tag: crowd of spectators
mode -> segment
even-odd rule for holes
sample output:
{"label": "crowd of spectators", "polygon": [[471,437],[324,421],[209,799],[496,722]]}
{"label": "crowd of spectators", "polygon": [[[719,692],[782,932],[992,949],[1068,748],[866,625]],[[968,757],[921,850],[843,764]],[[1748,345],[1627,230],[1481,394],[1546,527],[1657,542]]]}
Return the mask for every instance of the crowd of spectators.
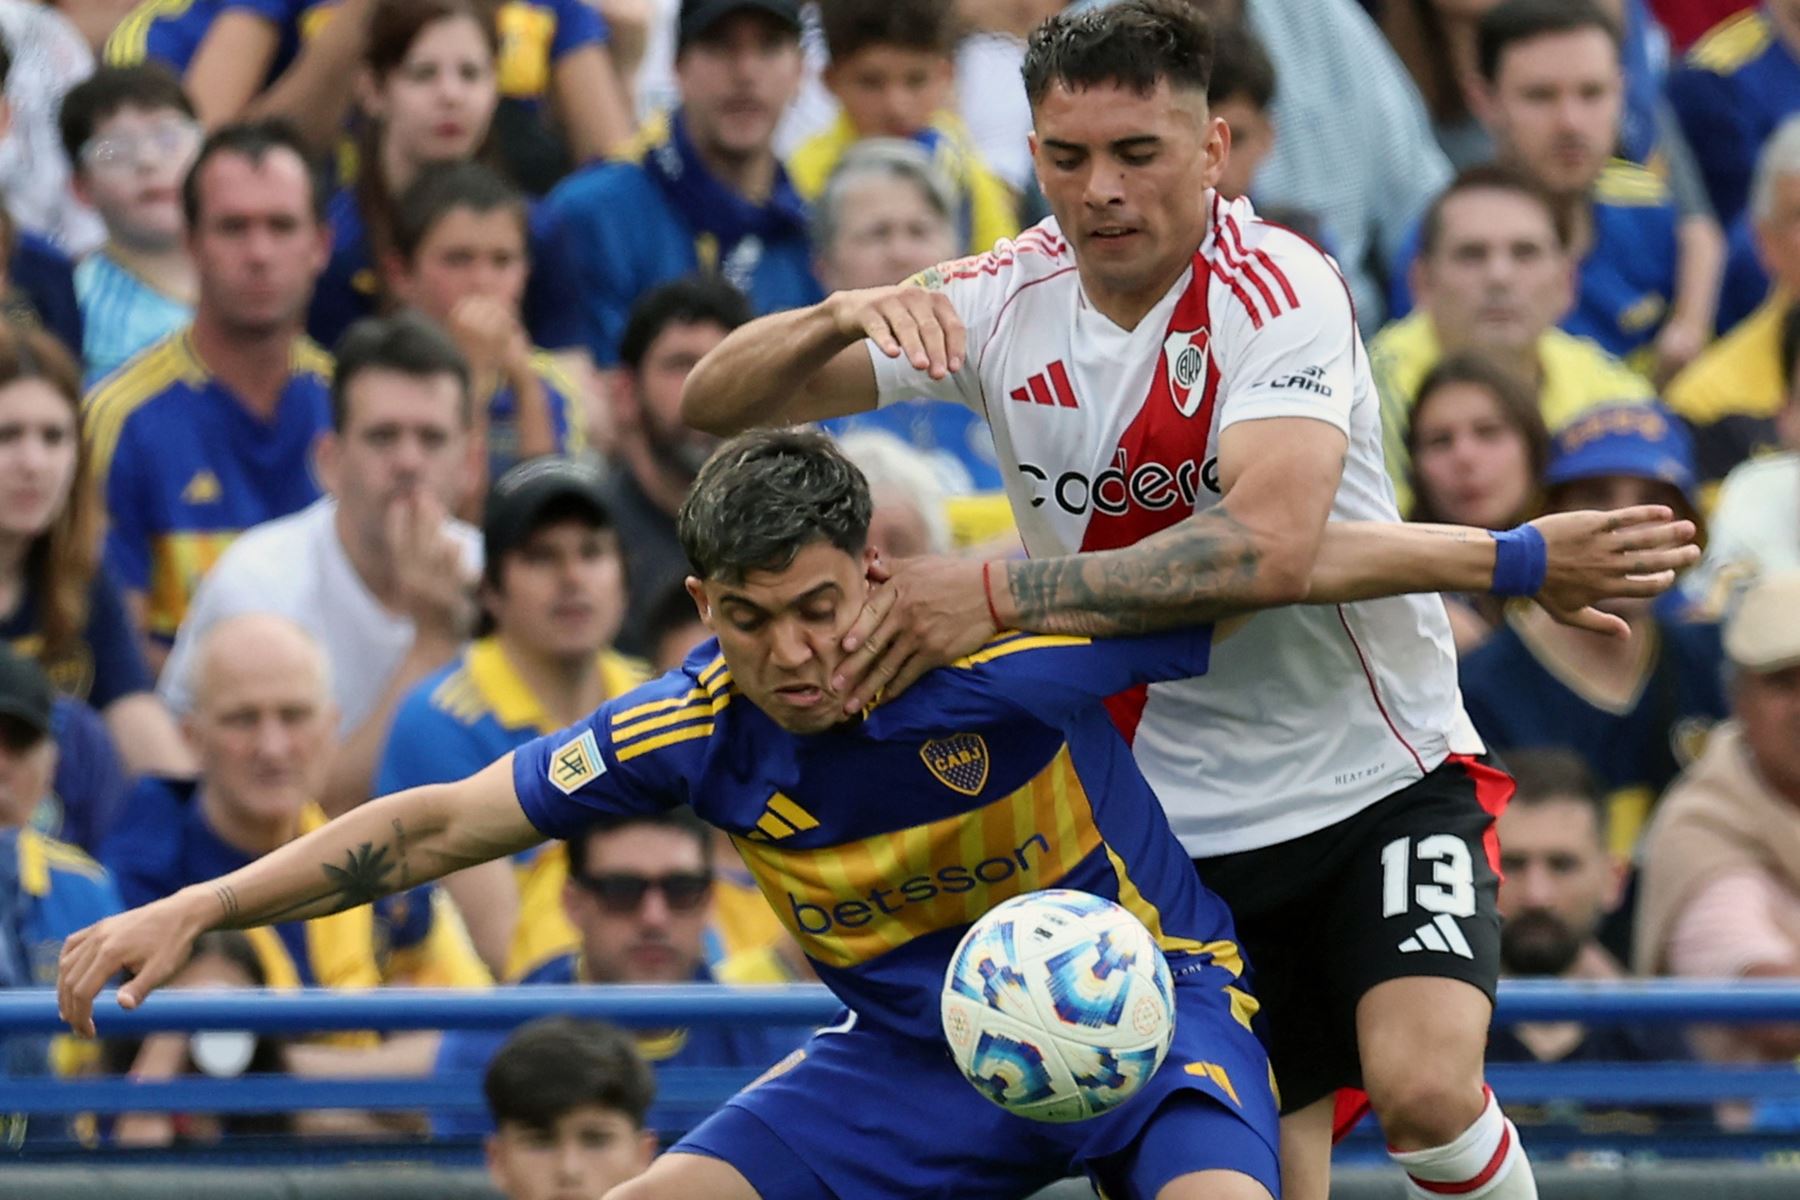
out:
{"label": "crowd of spectators", "polygon": [[[195,0],[0,0],[0,965],[0,987],[48,982],[60,938],[97,916],[244,863],[375,794],[468,774],[684,658],[701,639],[673,516],[713,442],[680,422],[681,383],[703,354],[752,316],[906,278],[1009,237],[1041,218],[1018,68],[1027,32],[1063,0]],[[1601,980],[1636,974],[1800,977],[1800,291],[1800,0],[1192,0],[1220,24],[1211,100],[1233,143],[1219,188],[1317,240],[1343,267],[1379,387],[1387,462],[1403,516],[1501,529],[1552,510],[1666,503],[1702,527],[1704,560],[1662,600],[1617,603],[1631,636],[1609,639],[1485,597],[1449,597],[1472,721],[1520,777],[1520,798],[1502,822],[1507,973]],[[679,819],[635,820],[339,915],[206,940],[182,983],[274,987],[794,980],[806,970],[730,845]],[[1015,552],[1003,476],[979,416],[921,399],[831,424],[873,484],[883,554]],[[613,1147],[607,1172],[643,1160],[650,1085],[618,1033],[555,1024],[518,1037],[488,1074],[496,1179],[561,1138]],[[168,1035],[110,1052],[139,1075],[277,1069],[327,1074],[481,1069],[493,1040],[418,1034],[241,1046]],[[1788,1061],[1800,1052],[1800,1025],[1697,1034],[1692,1045],[1636,1032],[1533,1025],[1496,1034],[1496,1057]],[[792,1045],[762,1030],[669,1030],[636,1036],[645,1060],[761,1068]],[[147,1144],[218,1136],[217,1121],[129,1117],[102,1135]],[[1719,1114],[1735,1124],[1794,1119],[1749,1108]],[[11,1045],[8,1070],[50,1056]]]}

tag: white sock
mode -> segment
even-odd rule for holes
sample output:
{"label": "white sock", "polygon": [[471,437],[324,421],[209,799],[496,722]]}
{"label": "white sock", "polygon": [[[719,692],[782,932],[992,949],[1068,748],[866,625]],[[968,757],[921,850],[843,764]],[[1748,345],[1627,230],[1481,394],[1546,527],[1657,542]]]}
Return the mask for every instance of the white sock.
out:
{"label": "white sock", "polygon": [[1476,1121],[1448,1145],[1411,1152],[1389,1151],[1391,1159],[1406,1172],[1406,1195],[1415,1200],[1537,1200],[1538,1194],[1530,1165],[1519,1143],[1516,1127],[1502,1114],[1490,1088],[1485,1090],[1485,1106]]}

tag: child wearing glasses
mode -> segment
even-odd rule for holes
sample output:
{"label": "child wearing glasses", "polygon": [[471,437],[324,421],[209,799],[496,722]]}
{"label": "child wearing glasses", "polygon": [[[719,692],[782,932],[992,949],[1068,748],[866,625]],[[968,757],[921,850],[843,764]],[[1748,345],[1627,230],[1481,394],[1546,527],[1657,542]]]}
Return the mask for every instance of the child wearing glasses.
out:
{"label": "child wearing glasses", "polygon": [[199,282],[187,248],[181,200],[181,185],[200,143],[200,130],[180,81],[162,65],[149,64],[135,67],[104,67],[66,94],[59,117],[61,138],[74,169],[75,193],[101,215],[108,240],[76,267],[73,280],[82,317],[81,353],[86,384],[91,385],[143,349],[182,328],[191,320]]}

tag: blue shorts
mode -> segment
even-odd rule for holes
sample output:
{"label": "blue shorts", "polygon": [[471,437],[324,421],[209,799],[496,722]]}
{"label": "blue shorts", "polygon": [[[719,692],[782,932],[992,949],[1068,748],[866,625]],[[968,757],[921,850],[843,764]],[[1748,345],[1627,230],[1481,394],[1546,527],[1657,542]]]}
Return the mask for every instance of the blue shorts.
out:
{"label": "blue shorts", "polygon": [[855,1024],[817,1033],[788,1065],[738,1095],[672,1149],[723,1159],[743,1174],[764,1200],[1012,1200],[1059,1179],[1086,1172],[1115,1200],[1151,1200],[1170,1179],[1200,1170],[1230,1170],[1249,1175],[1279,1197],[1277,1107],[1265,1050],[1246,1024],[1234,1017],[1224,969],[1210,965],[1176,977],[1178,1010],[1175,1039],[1165,1062],[1140,1093],[1114,1111],[1086,1121],[1054,1126],[1014,1116],[991,1103],[962,1077],[944,1044]]}

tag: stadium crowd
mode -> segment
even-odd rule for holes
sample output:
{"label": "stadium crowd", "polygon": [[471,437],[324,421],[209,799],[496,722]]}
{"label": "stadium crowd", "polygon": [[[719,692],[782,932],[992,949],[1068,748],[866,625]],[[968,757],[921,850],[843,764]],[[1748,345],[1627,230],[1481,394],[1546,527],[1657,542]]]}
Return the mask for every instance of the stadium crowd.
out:
{"label": "stadium crowd", "polygon": [[[0,0],[0,298],[0,987],[52,983],[61,939],[97,918],[237,867],[375,795],[468,774],[681,661],[706,635],[687,594],[674,514],[715,441],[681,422],[682,381],[707,352],[752,317],[907,278],[1015,235],[1043,217],[1018,70],[1027,34],[1059,0],[62,0]],[[1380,392],[1386,464],[1408,517],[1502,530],[1544,512],[1665,503],[1703,526],[1704,559],[1661,600],[1615,602],[1631,636],[1607,638],[1489,596],[1448,596],[1468,715],[1520,781],[1501,826],[1505,973],[1570,978],[1800,976],[1800,1],[1762,0],[1191,0],[1220,23],[1210,100],[1233,139],[1220,191],[1317,240],[1343,267]],[[807,968],[728,840],[681,817],[635,819],[332,917],[207,937],[180,984],[330,988],[799,980]],[[604,1150],[613,1181],[648,1162],[652,1081],[616,1033],[554,1022],[512,1041],[434,1034],[260,1042],[233,1067],[323,1076],[491,1069],[495,1176],[522,1198],[557,1138]],[[1019,554],[1005,489],[1050,485],[1004,479],[982,418],[923,399],[828,423],[872,483],[883,554]],[[1800,1024],[1694,1035],[1556,1024],[1496,1031],[1493,1060],[1786,1062],[1800,1055]],[[702,1028],[642,1032],[634,1051],[646,1063],[764,1068],[797,1043],[774,1030]],[[103,1055],[141,1078],[225,1070],[197,1039],[165,1034]],[[133,1146],[206,1140],[243,1125],[180,1114],[120,1118],[99,1136]],[[91,1071],[97,1063],[39,1043],[8,1049],[11,1071]],[[391,1131],[392,1117],[285,1114],[290,1132]],[[1732,1127],[1792,1123],[1794,1114],[1743,1106],[1715,1114]],[[486,1129],[433,1118],[440,1137]]]}

